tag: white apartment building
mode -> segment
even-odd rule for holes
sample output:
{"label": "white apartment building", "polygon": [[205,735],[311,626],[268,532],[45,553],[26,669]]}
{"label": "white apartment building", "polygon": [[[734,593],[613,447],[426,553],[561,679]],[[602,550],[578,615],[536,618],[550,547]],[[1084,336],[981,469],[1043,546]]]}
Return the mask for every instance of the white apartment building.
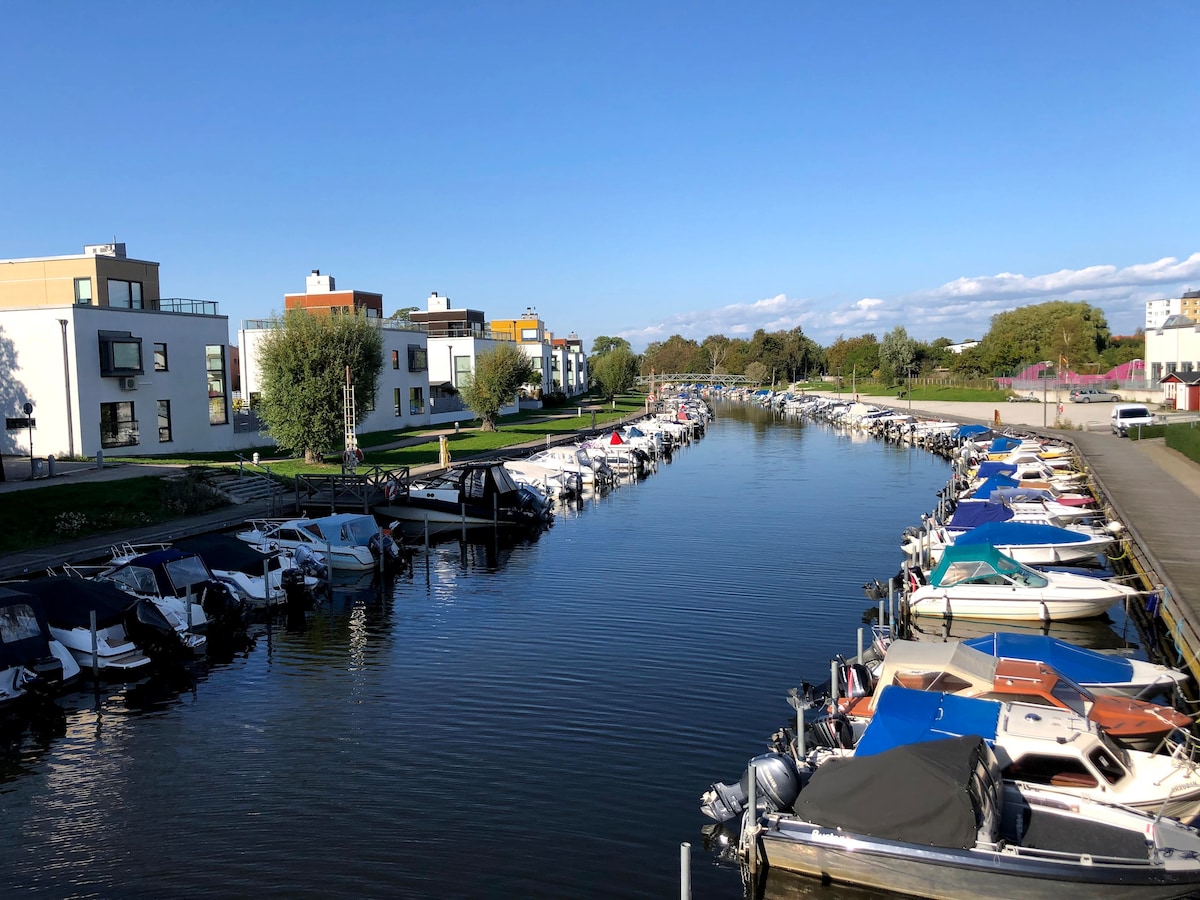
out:
{"label": "white apartment building", "polygon": [[[0,448],[5,454],[30,455],[40,456],[151,455],[232,449],[257,443],[257,434],[235,434],[230,406],[228,322],[213,301],[165,299],[159,297],[158,263],[127,258],[123,244],[91,245],[80,255],[0,260],[0,404],[6,418]],[[32,403],[33,413],[27,417],[22,408]]]}
{"label": "white apartment building", "polygon": [[1146,304],[1145,323],[1145,329],[1148,333],[1151,329],[1159,329],[1172,316],[1181,314],[1181,298],[1149,300]]}

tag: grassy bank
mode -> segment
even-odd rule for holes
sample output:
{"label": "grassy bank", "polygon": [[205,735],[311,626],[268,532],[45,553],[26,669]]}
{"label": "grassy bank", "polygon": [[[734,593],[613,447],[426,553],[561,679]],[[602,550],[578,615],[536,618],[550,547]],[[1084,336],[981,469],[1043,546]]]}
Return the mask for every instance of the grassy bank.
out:
{"label": "grassy bank", "polygon": [[0,533],[0,553],[20,551],[84,537],[101,537],[110,532],[117,541],[122,530],[156,524],[184,516],[197,514],[224,506],[227,502],[204,486],[202,473],[174,477],[146,476],[107,482],[80,482],[49,485],[5,495],[19,510]]}

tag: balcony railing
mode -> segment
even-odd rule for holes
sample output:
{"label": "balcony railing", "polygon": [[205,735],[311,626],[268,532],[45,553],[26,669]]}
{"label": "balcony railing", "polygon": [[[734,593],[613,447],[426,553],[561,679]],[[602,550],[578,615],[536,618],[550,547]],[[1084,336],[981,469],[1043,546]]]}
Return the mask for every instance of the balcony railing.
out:
{"label": "balcony railing", "polygon": [[123,447],[137,445],[140,441],[139,423],[135,420],[115,422],[100,422],[101,448]]}
{"label": "balcony railing", "polygon": [[207,315],[214,316],[219,315],[219,307],[217,301],[183,298],[163,298],[158,301],[158,307],[160,311],[194,315]]}

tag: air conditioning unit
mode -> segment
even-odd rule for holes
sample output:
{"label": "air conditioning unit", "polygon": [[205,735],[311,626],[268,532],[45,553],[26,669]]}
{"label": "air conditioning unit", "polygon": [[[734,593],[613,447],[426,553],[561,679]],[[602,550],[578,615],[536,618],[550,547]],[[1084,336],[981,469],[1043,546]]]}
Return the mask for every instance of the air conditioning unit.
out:
{"label": "air conditioning unit", "polygon": [[138,384],[136,376],[126,376],[119,379],[119,386],[121,391],[133,391],[137,390]]}

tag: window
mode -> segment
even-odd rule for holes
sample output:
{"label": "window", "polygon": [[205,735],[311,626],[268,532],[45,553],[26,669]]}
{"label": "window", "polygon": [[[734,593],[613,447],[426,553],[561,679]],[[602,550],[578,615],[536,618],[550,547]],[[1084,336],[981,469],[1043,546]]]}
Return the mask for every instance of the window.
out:
{"label": "window", "polygon": [[108,283],[109,307],[143,309],[142,283],[109,278]]}
{"label": "window", "polygon": [[167,345],[164,343],[154,343],[154,371],[168,371]]}
{"label": "window", "polygon": [[408,372],[419,372],[426,371],[428,367],[427,349],[419,345],[408,345],[407,349],[408,357]]}
{"label": "window", "polygon": [[409,393],[410,415],[416,415],[423,414],[425,410],[425,406],[423,388],[419,387],[411,387]]}
{"label": "window", "polygon": [[157,405],[158,433],[160,442],[168,442],[172,441],[172,434],[170,404],[170,400],[158,400]]}
{"label": "window", "polygon": [[399,369],[399,350],[392,350],[391,353],[392,368],[395,370]]}
{"label": "window", "polygon": [[207,345],[205,350],[208,387],[210,425],[223,425],[228,423],[228,407],[226,395],[225,345]]}
{"label": "window", "polygon": [[394,415],[399,418],[402,414],[401,407],[401,388],[394,388],[393,393]]}
{"label": "window", "polygon": [[90,305],[92,301],[92,281],[90,277],[74,278],[74,291],[75,303],[81,305]]}
{"label": "window", "polygon": [[141,339],[133,337],[130,332],[120,332],[100,331],[99,336],[100,367],[102,376],[122,376],[143,374]]}
{"label": "window", "polygon": [[521,342],[535,342],[540,341],[540,333],[538,328],[523,328],[521,331]]}
{"label": "window", "polygon": [[135,417],[135,408],[133,401],[123,402],[100,403],[100,431],[102,448],[110,448],[137,445],[140,440],[138,423]]}
{"label": "window", "polygon": [[465,383],[471,376],[471,356],[455,356],[453,359],[454,363],[453,370],[453,385],[457,387]]}

